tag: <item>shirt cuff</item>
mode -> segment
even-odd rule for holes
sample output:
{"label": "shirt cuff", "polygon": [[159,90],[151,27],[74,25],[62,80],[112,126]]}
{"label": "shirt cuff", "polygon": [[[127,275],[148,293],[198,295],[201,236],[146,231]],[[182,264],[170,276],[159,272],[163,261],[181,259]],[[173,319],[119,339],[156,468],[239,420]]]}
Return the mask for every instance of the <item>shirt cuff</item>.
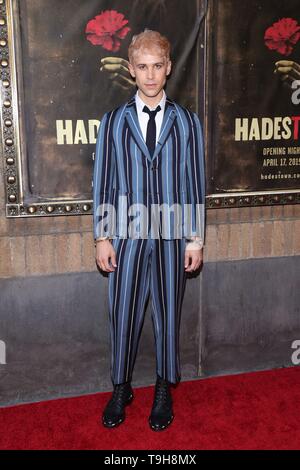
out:
{"label": "shirt cuff", "polygon": [[94,240],[95,246],[98,242],[106,240],[111,240],[111,237],[107,237],[109,236],[105,237],[99,237]]}
{"label": "shirt cuff", "polygon": [[193,236],[195,237],[190,237],[186,239],[187,242],[186,247],[187,249],[192,250],[197,250],[202,249],[204,244],[202,238],[198,236]]}

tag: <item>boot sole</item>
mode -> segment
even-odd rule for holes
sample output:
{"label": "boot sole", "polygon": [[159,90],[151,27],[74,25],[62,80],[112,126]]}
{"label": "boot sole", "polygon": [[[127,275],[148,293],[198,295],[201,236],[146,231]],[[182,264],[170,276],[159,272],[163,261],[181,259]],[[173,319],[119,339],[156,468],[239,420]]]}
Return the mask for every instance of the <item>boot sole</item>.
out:
{"label": "boot sole", "polygon": [[[102,423],[104,427],[110,428],[114,428],[118,426],[124,421],[126,416],[122,417],[124,418],[120,418],[120,420],[115,423],[107,423],[103,417],[102,419]],[[125,405],[125,407],[129,405],[130,405],[134,398],[134,397],[133,393],[129,398]]]}
{"label": "boot sole", "polygon": [[151,430],[155,431],[156,432],[163,431],[169,427],[169,426],[172,422],[174,418],[174,416],[173,414],[171,418],[166,425],[162,427],[158,427],[151,424],[150,420],[149,418],[149,423]]}

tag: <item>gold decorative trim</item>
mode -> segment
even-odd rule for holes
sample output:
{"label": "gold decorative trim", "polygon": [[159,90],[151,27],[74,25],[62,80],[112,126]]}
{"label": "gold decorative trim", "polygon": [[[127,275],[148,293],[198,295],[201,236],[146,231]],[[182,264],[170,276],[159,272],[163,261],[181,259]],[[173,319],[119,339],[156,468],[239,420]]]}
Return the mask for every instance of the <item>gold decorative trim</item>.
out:
{"label": "gold decorative trim", "polygon": [[6,202],[8,206],[13,203],[16,207],[16,213],[19,213],[20,189],[18,174],[18,162],[16,142],[15,121],[16,109],[14,109],[14,105],[12,81],[12,76],[14,72],[12,64],[11,52],[9,48],[9,39],[12,33],[12,26],[10,21],[11,15],[11,2],[8,0],[0,0],[0,62],[1,94],[1,128],[2,148],[5,184],[6,188]]}
{"label": "gold decorative trim", "polygon": [[271,193],[261,192],[245,193],[223,194],[214,194],[206,197],[206,208],[211,209],[222,208],[256,206],[275,205],[296,204],[300,204],[300,192],[292,190],[289,192],[275,191]]}

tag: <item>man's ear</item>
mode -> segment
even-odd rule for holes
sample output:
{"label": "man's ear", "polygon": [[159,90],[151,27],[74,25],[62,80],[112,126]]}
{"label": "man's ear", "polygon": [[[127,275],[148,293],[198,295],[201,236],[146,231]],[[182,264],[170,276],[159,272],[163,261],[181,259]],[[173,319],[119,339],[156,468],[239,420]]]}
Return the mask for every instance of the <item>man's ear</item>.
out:
{"label": "man's ear", "polygon": [[167,76],[171,73],[172,66],[172,63],[170,59],[167,64],[167,74],[166,72]]}
{"label": "man's ear", "polygon": [[135,78],[135,74],[134,69],[131,63],[129,61],[128,63],[128,67],[130,74],[133,78]]}

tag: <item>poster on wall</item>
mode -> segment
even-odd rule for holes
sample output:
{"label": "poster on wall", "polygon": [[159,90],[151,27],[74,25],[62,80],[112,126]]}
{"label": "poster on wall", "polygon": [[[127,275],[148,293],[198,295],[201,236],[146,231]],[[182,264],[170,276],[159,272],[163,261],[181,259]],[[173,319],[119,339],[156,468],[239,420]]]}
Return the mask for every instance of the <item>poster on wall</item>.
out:
{"label": "poster on wall", "polygon": [[209,19],[209,64],[207,77],[209,101],[208,118],[208,188],[210,207],[242,205],[299,203],[300,173],[300,21],[299,0],[248,0],[244,2],[237,0],[214,0],[210,2]]}
{"label": "poster on wall", "polygon": [[2,23],[0,27],[1,55],[1,83],[2,93],[1,118],[5,163],[5,180],[7,192],[7,216],[55,215],[91,213],[93,157],[99,124],[104,113],[129,100],[137,90],[128,70],[127,50],[133,36],[146,28],[157,30],[168,37],[172,45],[173,70],[166,89],[168,96],[203,116],[204,102],[204,23],[206,4],[205,0],[112,0],[6,0],[0,6]]}

